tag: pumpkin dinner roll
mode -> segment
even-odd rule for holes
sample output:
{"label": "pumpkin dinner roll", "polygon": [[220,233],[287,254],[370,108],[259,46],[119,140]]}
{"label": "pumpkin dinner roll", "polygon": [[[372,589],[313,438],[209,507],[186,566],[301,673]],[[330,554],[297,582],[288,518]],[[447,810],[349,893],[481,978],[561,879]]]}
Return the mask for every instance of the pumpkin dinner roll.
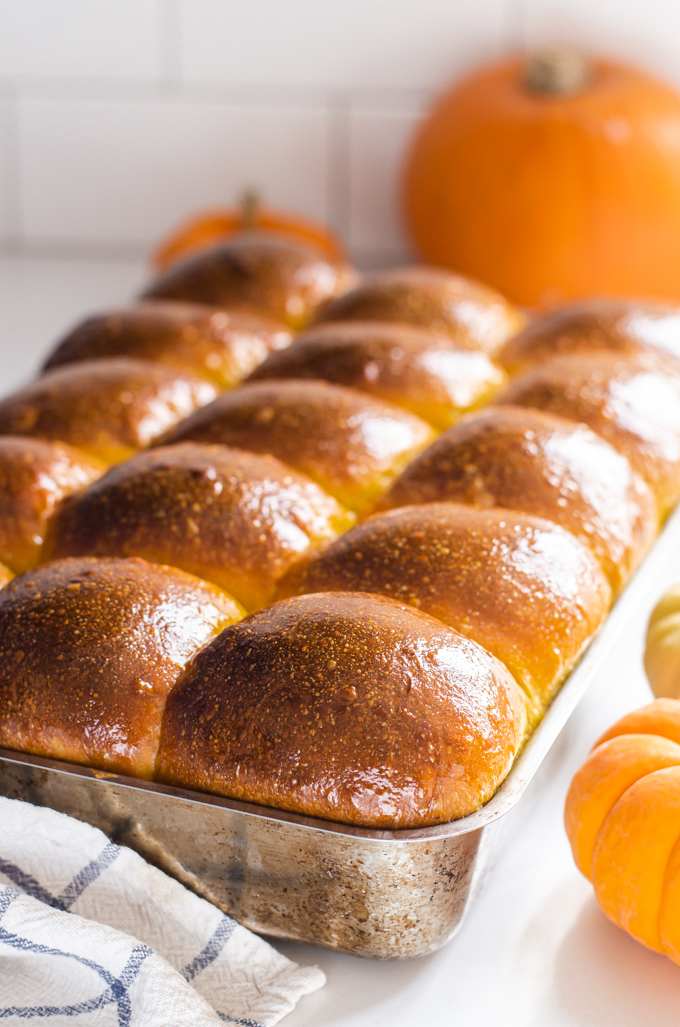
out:
{"label": "pumpkin dinner roll", "polygon": [[538,518],[501,509],[482,510],[451,503],[434,503],[407,507],[370,517],[307,559],[281,582],[280,595],[337,591],[360,591],[385,595],[417,607],[479,643],[507,666],[528,695],[531,721],[535,721],[606,615],[612,592],[596,559],[575,537],[556,525]]}
{"label": "pumpkin dinner roll", "polygon": [[0,591],[0,746],[146,778],[152,776],[165,700],[188,660],[216,633],[241,618],[240,607],[220,589],[174,568],[151,565],[142,560],[103,560],[89,558],[60,560],[25,573]]}
{"label": "pumpkin dinner roll", "polygon": [[174,300],[224,307],[245,306],[276,318],[295,330],[304,326],[321,304],[351,287],[357,279],[357,274],[342,258],[323,254],[317,248],[261,231],[242,233],[215,247],[171,264],[145,291],[144,298]]}
{"label": "pumpkin dinner roll", "polygon": [[621,589],[655,538],[659,519],[656,502],[649,486],[624,456],[586,426],[542,411],[515,406],[495,406],[478,412],[441,435],[404,470],[377,505],[382,509],[447,500],[483,508],[502,507],[546,518],[569,530],[588,546],[599,560],[616,594]]}
{"label": "pumpkin dinner roll", "polygon": [[540,409],[586,424],[628,458],[633,466],[651,486],[657,498],[662,515],[668,514],[680,497],[680,369],[676,361],[643,354],[606,353],[576,353],[547,360],[518,376],[497,396],[495,402],[500,405],[512,404]]}
{"label": "pumpkin dinner roll", "polygon": [[336,821],[378,828],[417,828],[465,816],[490,799],[508,771],[522,741],[525,725],[524,697],[506,668],[480,646],[430,617],[387,598],[345,593],[303,596],[273,604],[224,631],[194,659],[166,703],[156,777],[162,781]]}
{"label": "pumpkin dinner roll", "polygon": [[43,559],[84,555],[111,556],[137,556],[181,568],[225,588],[250,610],[270,601],[275,583],[310,547],[332,538],[355,522],[355,517],[307,477],[285,466],[274,457],[193,442],[146,451],[113,468],[92,487],[62,503],[47,539]]}
{"label": "pumpkin dinner roll", "polygon": [[122,356],[151,361],[210,380],[220,389],[230,388],[239,383],[271,352],[288,345],[293,337],[284,325],[264,315],[238,310],[228,311],[196,304],[156,300],[88,317],[67,334],[55,348],[45,365],[45,370],[78,361]]}
{"label": "pumpkin dinner roll", "polygon": [[525,370],[547,358],[577,353],[608,351],[621,354],[658,353],[680,359],[680,305],[620,299],[593,298],[554,309],[531,321],[526,328],[508,341],[497,356],[499,360],[512,375]]}
{"label": "pumpkin dinner roll", "polygon": [[481,351],[493,356],[509,338],[522,328],[525,322],[524,316],[499,293],[479,282],[439,268],[424,266],[412,266],[393,269],[366,276],[356,287],[326,304],[317,315],[316,322],[358,321],[401,322],[452,338],[458,346]]}
{"label": "pumpkin dinner roll", "polygon": [[48,522],[59,502],[70,493],[88,485],[103,473],[104,466],[77,449],[62,443],[24,437],[0,436],[0,559],[17,573],[22,573],[38,562]]}
{"label": "pumpkin dinner roll", "polygon": [[251,374],[250,380],[290,378],[303,379],[320,379],[351,387],[391,402],[419,416],[437,428],[444,429],[459,420],[464,413],[490,400],[505,381],[505,374],[485,353],[461,348],[447,337],[410,326],[369,321],[322,324],[299,335],[287,350],[273,353]]}
{"label": "pumpkin dinner roll", "polygon": [[214,402],[185,420],[160,441],[165,445],[185,441],[196,441],[230,446],[258,453],[268,453],[311,478],[348,508],[360,512],[367,511],[408,462],[434,438],[434,430],[419,418],[393,405],[344,387],[317,381],[282,380],[247,383],[222,395]]}
{"label": "pumpkin dinner roll", "polygon": [[84,450],[88,455],[107,464],[117,463],[150,444],[163,432],[215,397],[218,392],[214,385],[200,378],[153,363],[123,358],[79,362],[55,369],[0,401],[0,435],[20,435],[62,441]]}

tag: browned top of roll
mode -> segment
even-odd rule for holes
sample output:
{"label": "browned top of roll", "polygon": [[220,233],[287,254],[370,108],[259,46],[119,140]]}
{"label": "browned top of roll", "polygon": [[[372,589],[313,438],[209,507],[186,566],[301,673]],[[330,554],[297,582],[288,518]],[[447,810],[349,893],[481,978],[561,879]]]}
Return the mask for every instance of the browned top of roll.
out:
{"label": "browned top of roll", "polygon": [[594,552],[617,593],[650,545],[658,527],[657,504],[650,489],[622,454],[584,425],[538,410],[509,406],[499,406],[480,411],[441,435],[404,470],[379,503],[382,509],[448,500],[484,508],[502,507],[544,517],[571,531]]}
{"label": "browned top of roll", "polygon": [[45,369],[79,361],[122,356],[151,361],[207,378],[221,388],[229,388],[239,383],[270,353],[289,344],[293,336],[282,324],[266,316],[244,311],[227,311],[203,305],[166,301],[143,303],[89,317],[80,323],[62,339],[46,362]]}
{"label": "browned top of roll", "polygon": [[309,329],[297,337],[288,349],[271,354],[252,374],[250,380],[289,378],[320,379],[355,388],[407,409],[440,429],[446,428],[457,421],[464,412],[489,400],[505,380],[504,374],[485,353],[461,348],[449,338],[406,325],[366,321],[323,324]]}
{"label": "browned top of roll", "polygon": [[550,311],[535,319],[521,332],[505,344],[498,358],[511,373],[522,371],[547,358],[578,352],[608,351],[622,353],[658,352],[680,358],[680,306],[660,303],[601,298],[584,300]]}
{"label": "browned top of roll", "polygon": [[525,324],[523,315],[496,291],[476,281],[442,269],[424,266],[414,266],[393,269],[368,276],[355,288],[327,304],[317,315],[317,321],[371,320],[406,323],[449,336],[460,346],[494,355],[506,341]]}
{"label": "browned top of roll", "polygon": [[0,564],[0,588],[4,587],[14,576],[11,570],[6,566],[4,564]]}
{"label": "browned top of roll", "polygon": [[489,799],[505,776],[524,735],[525,715],[521,692],[505,668],[478,646],[433,619],[387,599],[357,594],[307,596],[274,604],[224,632],[197,657],[172,694],[166,710],[157,767],[160,780],[328,819],[371,827],[398,828],[427,826],[468,814]]}
{"label": "browned top of roll", "polygon": [[514,379],[497,397],[496,403],[533,407],[585,423],[627,457],[635,468],[651,485],[658,499],[662,513],[668,512],[680,497],[680,375],[675,362],[643,354],[622,356],[614,353],[576,353],[545,361]]}
{"label": "browned top of roll", "polygon": [[281,594],[333,591],[363,591],[390,596],[425,611],[479,643],[504,662],[528,694],[533,718],[538,716],[606,614],[612,593],[599,565],[590,552],[569,533],[549,521],[502,509],[480,510],[449,502],[402,508],[371,517],[313,555],[281,583]]}
{"label": "browned top of roll", "polygon": [[331,260],[310,247],[259,231],[251,235],[243,233],[216,247],[175,263],[152,283],[143,295],[147,298],[176,300],[203,303],[221,307],[244,305],[269,314],[297,330],[306,324],[319,305],[350,287],[356,280],[356,273],[349,265]]}
{"label": "browned top of roll", "polygon": [[17,578],[0,591],[0,746],[144,777],[151,777],[158,743],[160,723],[166,697],[190,657],[221,628],[241,618],[237,605],[222,591],[174,568],[151,565],[141,560],[66,559],[37,568]]}
{"label": "browned top of roll", "polygon": [[307,475],[346,506],[356,511],[368,509],[405,465],[435,436],[431,427],[415,416],[394,406],[344,387],[317,381],[280,380],[248,383],[222,395],[213,403],[193,415],[161,440],[164,445],[186,440],[222,444],[260,453],[269,453]]}
{"label": "browned top of roll", "polygon": [[26,436],[65,441],[107,464],[119,462],[152,443],[160,434],[204,404],[208,403],[218,394],[215,386],[200,378],[153,363],[123,358],[112,358],[81,362],[54,369],[23,388],[0,401],[0,434]]}
{"label": "browned top of roll", "polygon": [[103,473],[104,466],[80,451],[66,444],[24,437],[0,436],[0,559],[18,574],[37,564],[48,521],[58,502],[71,492],[89,484]]}
{"label": "browned top of roll", "polygon": [[310,546],[329,539],[355,522],[355,518],[312,481],[270,456],[196,443],[184,443],[143,452],[111,470],[90,488],[62,504],[52,524],[45,547],[44,559],[76,555],[137,556],[178,567],[218,584],[251,610],[270,600],[275,583]]}

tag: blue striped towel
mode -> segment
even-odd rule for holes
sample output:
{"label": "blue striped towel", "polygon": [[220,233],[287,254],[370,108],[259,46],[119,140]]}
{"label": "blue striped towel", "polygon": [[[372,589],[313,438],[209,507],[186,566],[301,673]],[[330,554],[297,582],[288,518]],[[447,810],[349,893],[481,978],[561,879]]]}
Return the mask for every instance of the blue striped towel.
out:
{"label": "blue striped towel", "polygon": [[318,967],[301,967],[279,954],[268,944],[144,860],[131,849],[113,844],[100,830],[55,811],[0,797],[0,1025],[24,1025],[32,1020],[48,1027],[213,1027],[227,1023],[244,1027],[270,1027],[295,1006],[300,996],[320,988],[326,980]]}

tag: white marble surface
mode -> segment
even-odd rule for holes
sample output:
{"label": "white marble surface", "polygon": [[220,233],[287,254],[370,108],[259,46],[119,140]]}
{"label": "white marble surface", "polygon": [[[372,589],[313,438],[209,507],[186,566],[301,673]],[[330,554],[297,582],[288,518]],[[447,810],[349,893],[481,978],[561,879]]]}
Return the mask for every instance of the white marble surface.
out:
{"label": "white marble surface", "polygon": [[[562,826],[562,808],[569,779],[598,735],[620,715],[650,699],[640,660],[648,607],[640,611],[639,625],[582,702],[527,794],[511,816],[517,819],[515,837],[491,873],[486,888],[457,937],[432,956],[399,963],[374,962],[291,943],[276,943],[278,948],[302,962],[321,964],[328,976],[327,988],[305,999],[284,1021],[286,1027],[421,1027],[432,1024],[519,1027],[671,1027],[680,1023],[680,968],[640,946],[610,924],[598,910],[590,886],[574,868]],[[60,333],[85,313],[127,300],[141,286],[146,272],[140,263],[88,262],[8,259],[0,261],[0,383],[5,393],[31,375]],[[680,550],[667,569],[667,583],[680,579]]]}

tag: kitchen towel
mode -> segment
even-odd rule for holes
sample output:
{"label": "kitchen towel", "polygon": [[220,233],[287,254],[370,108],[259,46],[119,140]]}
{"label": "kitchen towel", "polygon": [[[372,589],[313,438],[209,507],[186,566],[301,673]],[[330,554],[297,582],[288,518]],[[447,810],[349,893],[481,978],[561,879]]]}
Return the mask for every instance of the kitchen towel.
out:
{"label": "kitchen towel", "polygon": [[320,968],[298,966],[248,930],[144,860],[131,849],[114,844],[98,829],[55,811],[0,797],[0,1024],[11,1026],[39,1021],[49,1027],[207,1027],[226,1023],[246,1027],[270,1027],[295,1006],[300,996],[320,988],[326,981]]}

